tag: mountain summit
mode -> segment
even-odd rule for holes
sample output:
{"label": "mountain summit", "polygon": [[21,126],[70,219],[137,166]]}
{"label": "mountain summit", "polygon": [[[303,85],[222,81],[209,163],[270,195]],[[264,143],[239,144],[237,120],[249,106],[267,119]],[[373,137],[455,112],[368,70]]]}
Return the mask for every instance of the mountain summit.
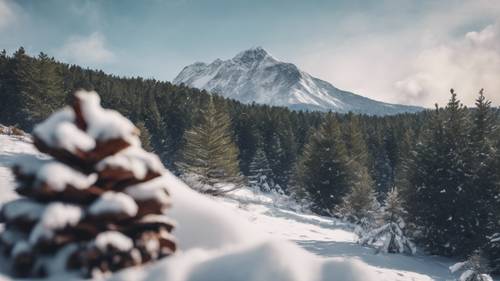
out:
{"label": "mountain summit", "polygon": [[349,92],[338,89],[328,82],[318,79],[303,71],[293,64],[280,61],[271,55],[261,47],[256,47],[241,52],[231,59],[227,60],[217,59],[210,64],[198,62],[184,68],[173,81],[174,84],[182,84],[220,94],[226,97],[235,99],[245,103],[255,103],[279,106],[286,106],[293,109],[332,111],[344,113],[349,111],[373,115],[384,115],[419,111],[423,108],[385,103],[377,101]]}

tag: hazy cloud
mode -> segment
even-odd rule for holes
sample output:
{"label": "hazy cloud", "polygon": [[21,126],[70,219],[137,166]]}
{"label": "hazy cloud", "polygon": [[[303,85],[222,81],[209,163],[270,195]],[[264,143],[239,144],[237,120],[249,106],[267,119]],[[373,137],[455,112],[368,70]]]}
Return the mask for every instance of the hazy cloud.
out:
{"label": "hazy cloud", "polygon": [[115,60],[115,55],[106,45],[106,39],[100,32],[95,32],[87,36],[74,36],[69,38],[60,50],[60,56],[72,63],[88,65],[100,65],[112,62]]}
{"label": "hazy cloud", "polygon": [[9,0],[0,0],[0,30],[4,29],[5,28],[16,20],[16,16],[13,5]]}
{"label": "hazy cloud", "polygon": [[484,87],[487,95],[495,104],[500,104],[500,31],[497,24],[487,26],[483,30],[467,32],[460,40],[421,51],[413,61],[410,67],[412,74],[395,83],[396,88],[406,95],[410,102],[419,102],[429,105],[436,101],[444,103],[443,98],[436,99],[433,93],[446,93],[450,87],[456,88],[463,102],[472,105],[479,89]]}
{"label": "hazy cloud", "polygon": [[[297,56],[297,61],[305,70],[342,88],[356,93],[387,102],[412,104],[430,107],[436,102],[443,104],[449,99],[449,88],[455,88],[463,102],[468,105],[472,105],[479,88],[485,88],[487,96],[496,105],[500,104],[500,30],[500,3],[491,0],[461,1],[450,0],[446,2],[437,2],[430,4],[427,11],[410,21],[400,17],[409,16],[402,11],[381,19],[376,19],[369,15],[348,20],[341,40],[322,40],[302,46],[303,53]],[[372,21],[382,25],[379,29],[371,27]]]}

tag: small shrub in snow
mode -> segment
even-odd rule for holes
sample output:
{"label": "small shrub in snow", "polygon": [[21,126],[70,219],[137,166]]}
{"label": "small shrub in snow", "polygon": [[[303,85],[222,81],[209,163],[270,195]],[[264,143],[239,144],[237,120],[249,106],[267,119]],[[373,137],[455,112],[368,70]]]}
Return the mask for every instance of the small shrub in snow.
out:
{"label": "small shrub in snow", "polygon": [[5,203],[0,211],[0,222],[5,222],[5,230],[0,236],[0,245],[8,256],[12,271],[19,276],[44,276],[58,273],[62,270],[76,270],[87,276],[99,275],[164,257],[174,252],[176,248],[171,232],[174,224],[161,214],[170,206],[170,198],[161,177],[165,170],[158,157],[143,150],[140,145],[137,128],[117,112],[101,108],[96,93],[78,92],[73,105],[55,113],[45,121],[35,127],[33,138],[35,147],[55,158],[51,160],[25,156],[18,159],[12,168],[18,183],[17,192],[26,197]]}
{"label": "small shrub in snow", "polygon": [[380,227],[373,230],[365,234],[360,240],[360,244],[365,245],[370,245],[376,247],[379,252],[388,253],[400,253],[415,254],[416,250],[414,245],[404,234],[401,227],[397,223],[389,222]]}
{"label": "small shrub in snow", "polygon": [[264,151],[260,146],[256,151],[254,156],[251,161],[249,165],[249,170],[248,181],[249,185],[253,187],[260,188],[264,192],[269,192],[273,190],[282,191],[280,187],[273,182],[274,175],[271,168],[270,169],[270,164]]}
{"label": "small shrub in snow", "polygon": [[398,253],[415,254],[416,248],[410,239],[405,235],[404,230],[405,224],[402,216],[405,212],[402,206],[398,191],[394,188],[389,192],[382,208],[382,221],[383,225],[367,232],[360,238],[359,243],[363,245],[368,245],[377,248],[377,251],[387,253]]}
{"label": "small shrub in snow", "polygon": [[483,256],[481,252],[477,251],[472,255],[471,255],[467,261],[461,262],[455,264],[449,268],[452,273],[455,273],[460,271],[462,272],[459,278],[459,281],[493,281],[492,277],[489,275],[490,269],[488,266],[488,262]]}

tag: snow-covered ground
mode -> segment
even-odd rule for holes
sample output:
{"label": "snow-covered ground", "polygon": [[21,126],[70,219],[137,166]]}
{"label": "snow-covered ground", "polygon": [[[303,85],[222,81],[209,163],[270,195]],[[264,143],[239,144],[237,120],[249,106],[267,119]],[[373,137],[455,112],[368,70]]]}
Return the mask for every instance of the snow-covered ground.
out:
{"label": "snow-covered ground", "polygon": [[[394,254],[375,254],[373,250],[356,244],[357,236],[352,230],[352,226],[326,217],[322,217],[293,210],[289,201],[276,195],[268,195],[246,189],[237,190],[224,198],[209,198],[193,191],[170,173],[163,178],[169,186],[174,206],[168,213],[179,224],[174,232],[181,250],[173,256],[141,268],[133,268],[124,270],[105,278],[109,280],[160,280],[164,281],[207,280],[221,281],[282,280],[312,281],[317,280],[342,281],[357,280],[361,281],[378,280],[398,281],[443,280],[455,280],[456,276],[450,275],[448,267],[455,262],[444,258],[419,255],[413,257]],[[16,156],[37,153],[27,138],[23,140],[9,136],[0,135],[0,204],[16,197],[12,189],[14,185],[8,166]],[[56,276],[55,280],[69,280],[67,275]],[[0,281],[12,280],[0,273]],[[0,272],[4,263],[0,260]]]}
{"label": "snow-covered ground", "polygon": [[268,195],[246,189],[233,192],[229,197],[218,200],[236,210],[240,215],[250,220],[255,227],[276,237],[293,241],[305,249],[319,256],[327,258],[340,258],[356,260],[373,269],[379,280],[416,280],[432,280],[441,281],[454,280],[458,277],[450,273],[448,268],[456,262],[447,258],[424,255],[420,253],[414,256],[410,256],[398,254],[376,254],[373,249],[356,244],[358,237],[353,230],[353,226],[331,218],[291,211],[289,203],[277,200],[273,194]]}

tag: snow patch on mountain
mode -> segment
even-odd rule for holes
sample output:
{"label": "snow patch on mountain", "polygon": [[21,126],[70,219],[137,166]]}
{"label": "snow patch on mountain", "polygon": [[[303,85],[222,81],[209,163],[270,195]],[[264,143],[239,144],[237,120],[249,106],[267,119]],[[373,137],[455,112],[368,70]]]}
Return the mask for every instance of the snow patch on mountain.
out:
{"label": "snow patch on mountain", "polygon": [[234,58],[227,60],[217,59],[210,64],[199,62],[185,67],[172,82],[176,84],[182,84],[220,94],[225,97],[235,99],[245,103],[255,103],[277,106],[284,106],[300,110],[309,110],[332,111],[344,113],[351,111],[357,113],[361,113],[373,115],[381,115],[420,111],[423,108],[385,103],[377,101],[338,89],[328,82],[318,79],[303,71],[293,64],[280,61],[271,55],[261,47],[256,47],[239,53]]}

